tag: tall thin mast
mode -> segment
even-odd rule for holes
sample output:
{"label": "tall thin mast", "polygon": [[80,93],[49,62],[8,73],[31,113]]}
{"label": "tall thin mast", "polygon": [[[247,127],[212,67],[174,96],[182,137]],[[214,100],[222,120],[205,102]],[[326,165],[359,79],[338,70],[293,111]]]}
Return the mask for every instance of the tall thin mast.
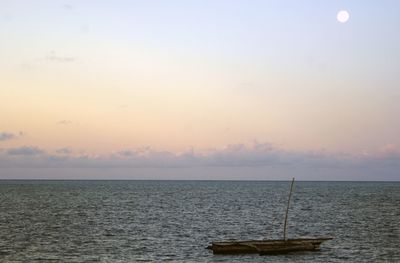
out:
{"label": "tall thin mast", "polygon": [[290,203],[292,192],[294,182],[295,178],[293,177],[290,188],[289,196],[288,199],[286,212],[284,224],[284,240],[287,241],[287,228],[288,214]]}

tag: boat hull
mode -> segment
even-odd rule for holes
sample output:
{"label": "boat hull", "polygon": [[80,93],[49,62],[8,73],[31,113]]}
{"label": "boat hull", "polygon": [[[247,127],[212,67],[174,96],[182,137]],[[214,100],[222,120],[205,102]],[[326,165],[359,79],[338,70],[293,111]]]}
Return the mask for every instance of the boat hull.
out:
{"label": "boat hull", "polygon": [[321,243],[328,240],[333,239],[329,237],[325,237],[323,238],[303,238],[283,240],[255,240],[237,241],[233,241],[213,242],[208,248],[212,250],[214,254],[240,254],[257,253],[261,255],[276,254],[281,254],[298,251],[310,251],[319,250]]}

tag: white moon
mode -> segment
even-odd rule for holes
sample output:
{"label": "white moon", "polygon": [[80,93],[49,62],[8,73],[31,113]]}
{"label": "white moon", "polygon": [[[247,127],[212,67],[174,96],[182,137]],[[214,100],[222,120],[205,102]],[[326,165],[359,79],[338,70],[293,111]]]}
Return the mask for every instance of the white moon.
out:
{"label": "white moon", "polygon": [[346,10],[342,10],[338,12],[337,15],[337,20],[342,23],[346,23],[349,19],[350,15],[349,14]]}

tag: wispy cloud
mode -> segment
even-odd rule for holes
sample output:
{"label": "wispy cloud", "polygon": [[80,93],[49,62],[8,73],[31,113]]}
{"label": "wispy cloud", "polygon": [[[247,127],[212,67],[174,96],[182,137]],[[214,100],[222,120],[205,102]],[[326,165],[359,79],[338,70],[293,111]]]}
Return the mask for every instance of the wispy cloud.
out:
{"label": "wispy cloud", "polygon": [[58,121],[57,124],[62,125],[69,125],[73,123],[72,121],[68,120],[60,120],[62,121]]}
{"label": "wispy cloud", "polygon": [[5,141],[15,139],[24,135],[24,132],[21,131],[17,133],[7,132],[0,132],[0,141]]}
{"label": "wispy cloud", "polygon": [[45,60],[53,62],[67,63],[74,62],[78,59],[77,58],[70,56],[66,56],[60,55],[53,51],[50,52],[50,53],[45,56]]}
{"label": "wispy cloud", "polygon": [[57,154],[67,155],[72,153],[72,150],[70,148],[64,147],[65,148],[60,148],[55,151]]}
{"label": "wispy cloud", "polygon": [[400,155],[400,149],[398,148],[393,144],[388,144],[381,148],[380,153],[381,155],[385,157],[392,156],[396,156]]}
{"label": "wispy cloud", "polygon": [[74,6],[70,4],[64,4],[62,7],[65,9],[70,10],[74,10]]}
{"label": "wispy cloud", "polygon": [[14,133],[6,132],[0,132],[0,141],[4,141],[13,139],[17,136],[13,134]]}
{"label": "wispy cloud", "polygon": [[45,153],[45,151],[37,147],[23,146],[24,147],[6,149],[8,150],[5,152],[9,155],[13,155],[28,156],[32,156],[39,155]]}
{"label": "wispy cloud", "polygon": [[123,157],[128,157],[135,156],[136,154],[136,152],[131,150],[125,150],[117,152],[117,154]]}

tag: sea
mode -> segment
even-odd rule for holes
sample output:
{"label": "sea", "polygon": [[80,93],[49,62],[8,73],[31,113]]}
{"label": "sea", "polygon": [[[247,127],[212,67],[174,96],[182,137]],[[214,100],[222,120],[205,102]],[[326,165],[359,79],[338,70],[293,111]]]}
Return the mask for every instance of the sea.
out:
{"label": "sea", "polygon": [[213,241],[282,238],[285,213],[290,185],[290,181],[47,181],[43,180],[21,181],[0,180],[0,262],[291,262],[400,262],[400,182],[320,182],[296,181],[289,211],[288,237],[313,237],[328,236],[334,239],[322,243],[320,251],[291,253],[284,255],[261,256],[257,254],[245,255],[215,255],[206,247]]}

